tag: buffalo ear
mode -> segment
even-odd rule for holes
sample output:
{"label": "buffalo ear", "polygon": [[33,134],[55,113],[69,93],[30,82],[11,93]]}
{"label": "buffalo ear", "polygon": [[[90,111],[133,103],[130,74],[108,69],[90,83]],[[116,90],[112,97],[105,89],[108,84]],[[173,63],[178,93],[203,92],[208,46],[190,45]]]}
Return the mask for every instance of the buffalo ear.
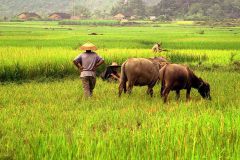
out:
{"label": "buffalo ear", "polygon": [[210,89],[210,85],[211,84],[207,83],[208,88]]}

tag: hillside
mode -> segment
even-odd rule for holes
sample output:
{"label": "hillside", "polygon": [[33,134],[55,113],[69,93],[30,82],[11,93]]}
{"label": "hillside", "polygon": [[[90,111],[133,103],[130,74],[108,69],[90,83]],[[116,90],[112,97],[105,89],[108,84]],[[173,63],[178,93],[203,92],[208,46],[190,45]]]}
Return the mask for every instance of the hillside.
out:
{"label": "hillside", "polygon": [[[36,12],[42,15],[47,15],[48,13],[55,12],[71,12],[72,8],[72,0],[21,0],[10,0],[12,1],[6,0],[1,0],[0,9],[0,16],[12,16],[24,11],[35,12]],[[81,5],[86,7],[92,10],[104,10],[108,12],[111,10],[112,6],[118,2],[120,0],[74,0],[76,1],[76,5]],[[146,4],[152,5],[156,4],[159,0],[145,0]]]}
{"label": "hillside", "polygon": [[[138,16],[143,17],[154,15],[163,20],[185,19],[190,20],[219,20],[229,18],[235,19],[240,18],[240,0],[216,0],[212,1],[206,0],[86,0],[75,0],[75,9],[80,15],[84,14],[86,17],[90,15],[100,18],[104,17],[108,14],[105,13],[110,13],[114,15],[118,13],[122,13],[126,15],[134,15]],[[1,0],[0,7],[0,19],[4,16],[11,17],[19,13],[24,12],[35,12],[43,16],[43,17],[53,12],[64,12],[71,13],[73,6],[73,0],[10,0]],[[127,1],[129,3],[123,3]]]}

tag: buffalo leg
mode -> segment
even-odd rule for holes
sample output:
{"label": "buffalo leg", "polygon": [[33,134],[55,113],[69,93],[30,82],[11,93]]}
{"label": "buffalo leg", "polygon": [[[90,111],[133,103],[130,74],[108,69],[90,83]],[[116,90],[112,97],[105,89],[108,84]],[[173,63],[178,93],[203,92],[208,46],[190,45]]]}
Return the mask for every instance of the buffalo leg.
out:
{"label": "buffalo leg", "polygon": [[123,88],[125,95],[127,91],[127,82],[126,80],[123,84]]}
{"label": "buffalo leg", "polygon": [[176,100],[179,100],[180,96],[180,90],[177,90],[176,93]]}
{"label": "buffalo leg", "polygon": [[160,94],[162,98],[163,96],[164,86],[162,84]]}
{"label": "buffalo leg", "polygon": [[153,96],[153,88],[149,87],[148,86],[147,94],[151,96],[152,98]]}
{"label": "buffalo leg", "polygon": [[135,83],[129,82],[127,91],[129,95],[130,94],[132,93],[132,89],[134,84]]}
{"label": "buffalo leg", "polygon": [[190,100],[190,96],[191,88],[188,88],[186,94],[186,98],[188,102]]}
{"label": "buffalo leg", "polygon": [[119,88],[119,96],[120,98],[123,90],[123,85],[124,84],[120,83]]}
{"label": "buffalo leg", "polygon": [[120,98],[122,93],[123,89],[125,94],[126,93],[125,89],[126,91],[126,82],[122,81],[121,81],[119,87],[119,96]]}
{"label": "buffalo leg", "polygon": [[156,82],[154,82],[148,85],[148,89],[147,93],[152,97],[153,97],[153,87],[155,86]]}
{"label": "buffalo leg", "polygon": [[165,88],[163,92],[163,95],[164,103],[168,102],[167,101],[168,96],[170,91],[170,88],[166,87]]}

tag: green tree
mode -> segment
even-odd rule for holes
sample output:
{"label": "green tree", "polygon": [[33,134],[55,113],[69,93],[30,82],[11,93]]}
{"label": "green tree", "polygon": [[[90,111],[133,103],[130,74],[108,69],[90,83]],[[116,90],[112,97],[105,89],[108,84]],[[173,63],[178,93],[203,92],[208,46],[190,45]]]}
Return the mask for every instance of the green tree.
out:
{"label": "green tree", "polygon": [[129,4],[130,12],[131,10],[130,14],[133,15],[135,15],[143,17],[146,16],[145,12],[146,10],[144,2],[141,0],[130,0],[128,6]]}
{"label": "green tree", "polygon": [[74,11],[75,9],[75,16],[86,17],[87,18],[91,17],[91,13],[89,9],[83,6],[75,6]]}
{"label": "green tree", "polygon": [[214,5],[209,7],[206,12],[208,16],[212,19],[222,19],[223,15],[223,12],[221,6],[218,4],[214,4]]}
{"label": "green tree", "polygon": [[155,10],[153,11],[156,16],[161,16],[159,15],[165,16],[174,17],[175,13],[176,11],[177,13],[177,9],[176,2],[175,0],[162,0],[161,2],[160,0],[160,4],[159,2],[153,9]]}
{"label": "green tree", "polygon": [[224,8],[225,15],[224,13],[224,15],[230,18],[240,18],[240,1],[238,0],[224,0],[222,7]]}
{"label": "green tree", "polygon": [[128,0],[128,3],[124,3],[124,2],[125,1],[121,0],[112,8],[111,13],[112,15],[116,15],[118,13],[123,13],[125,15],[134,15],[142,17],[146,16],[145,3],[144,4],[143,0]]}
{"label": "green tree", "polygon": [[109,15],[104,9],[103,11],[99,10],[95,10],[92,15],[93,17],[99,19],[103,19],[109,16]]}

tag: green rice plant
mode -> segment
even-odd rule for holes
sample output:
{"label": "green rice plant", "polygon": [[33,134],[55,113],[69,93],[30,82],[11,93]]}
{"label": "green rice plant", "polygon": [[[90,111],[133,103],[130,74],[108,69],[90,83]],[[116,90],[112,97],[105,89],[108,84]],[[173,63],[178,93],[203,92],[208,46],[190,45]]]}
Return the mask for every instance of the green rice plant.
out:
{"label": "green rice plant", "polygon": [[120,25],[120,21],[114,20],[76,20],[78,21],[74,20],[63,20],[65,21],[61,21],[60,20],[59,25],[84,25],[88,26],[89,25],[104,26],[115,26]]}
{"label": "green rice plant", "polygon": [[[221,27],[211,28],[207,27],[183,25],[171,24],[161,24],[161,27],[157,29],[151,26],[128,26],[118,27],[104,26],[98,25],[100,27],[84,25],[60,25],[56,22],[13,22],[0,22],[0,29],[1,33],[0,40],[1,40],[0,47],[53,47],[76,48],[77,45],[89,41],[95,43],[99,48],[110,49],[149,49],[157,42],[163,42],[163,48],[170,50],[182,49],[217,50],[239,50],[239,37],[235,33],[239,32],[239,28],[234,28],[234,32],[229,32],[229,28]],[[201,29],[206,32],[203,36],[195,33]],[[91,33],[101,34],[97,36],[88,35]]]}
{"label": "green rice plant", "polygon": [[[116,22],[77,21],[80,25],[60,25],[56,22],[0,22],[0,82],[5,82],[0,84],[0,150],[0,159],[150,159],[238,159],[240,147],[240,115],[239,102],[240,82],[239,68],[240,54],[239,37],[224,26],[214,28],[195,26],[188,22],[163,23],[160,28],[152,27],[152,23],[136,27],[109,27]],[[210,84],[212,101],[204,101],[194,88],[191,93],[191,100],[186,103],[184,90],[182,91],[180,100],[176,102],[174,92],[170,93],[169,102],[164,105],[159,94],[160,88],[158,83],[154,89],[154,97],[150,98],[145,92],[146,87],[134,87],[132,95],[124,95],[118,99],[118,83],[106,83],[98,78],[94,92],[94,96],[90,99],[83,98],[82,87],[77,70],[72,63],[73,59],[83,51],[77,50],[80,45],[86,41],[90,41],[96,44],[99,49],[97,53],[105,59],[105,65],[98,69],[98,73],[114,61],[121,64],[129,58],[138,57],[148,58],[158,56],[164,56],[173,63],[179,63],[189,65],[194,68],[196,74]],[[167,52],[153,53],[151,50],[152,44],[162,41]],[[195,33],[200,30],[206,31],[204,36]],[[239,27],[234,27],[234,33],[240,32]],[[91,33],[102,33],[98,36],[87,35]],[[54,78],[54,81],[45,81],[44,78]],[[14,81],[22,83],[6,83],[6,81]],[[34,79],[25,83],[20,81]]]}
{"label": "green rice plant", "polygon": [[[50,47],[52,48],[16,47],[0,47],[0,64],[0,82],[9,81],[15,81],[31,79],[44,78],[62,78],[78,74],[72,63],[73,59],[82,52],[81,51],[68,48],[62,48],[60,47],[56,48]],[[101,49],[96,52],[105,59],[105,65],[101,66],[98,71],[98,74],[102,72],[106,66],[114,62],[121,64],[129,58],[138,58],[136,57],[148,58],[158,56],[162,56],[166,58],[173,63],[182,63],[187,64],[192,66],[196,66],[200,64],[203,66],[210,66],[213,64],[221,66],[225,66],[229,65],[229,60],[231,56],[231,53],[239,54],[239,51],[205,50],[173,50],[170,52],[165,52],[158,54],[154,54],[151,50],[147,49]],[[234,59],[237,60],[237,55]]]}
{"label": "green rice plant", "polygon": [[196,71],[196,74],[211,84],[211,89],[212,101],[207,101],[203,100],[197,91],[193,89],[191,95],[191,101],[185,102],[185,92],[181,91],[181,99],[177,103],[174,92],[170,94],[169,103],[164,105],[159,94],[160,86],[156,85],[154,89],[155,93],[152,99],[145,93],[146,87],[134,87],[132,95],[123,95],[122,98],[118,98],[117,93],[118,87],[118,83],[108,83],[97,79],[97,83],[92,99],[84,99],[81,82],[77,77],[73,79],[68,79],[51,82],[45,82],[39,83],[35,81],[28,83],[17,84],[13,83],[2,85],[0,92],[1,97],[0,102],[0,125],[0,158],[4,157],[10,159],[238,159],[240,147],[240,124],[239,95],[234,93],[240,93],[239,82],[240,74],[236,72],[202,71],[204,72]]}
{"label": "green rice plant", "polygon": [[201,30],[196,33],[198,34],[204,34],[206,32],[203,30]]}
{"label": "green rice plant", "polygon": [[[155,56],[162,56],[167,57],[172,63],[184,63],[193,66],[200,66],[205,67],[218,66],[223,67],[227,66],[234,61],[239,61],[239,38],[234,35],[225,28],[201,28],[207,33],[203,36],[194,34],[199,30],[200,26],[184,26],[176,24],[161,24],[161,29],[154,29],[150,26],[138,27],[111,27],[103,26],[99,27],[83,26],[71,26],[71,31],[68,26],[60,25],[56,22],[26,22],[22,23],[14,22],[0,22],[0,29],[1,33],[0,40],[0,81],[9,81],[25,79],[32,79],[45,77],[48,78],[61,78],[77,74],[72,64],[74,57],[81,52],[76,50],[79,46],[87,41],[90,41],[97,45],[99,49],[97,52],[105,59],[106,65],[101,67],[97,73],[101,73],[105,66],[116,60],[120,65],[127,59],[133,57],[143,57],[147,58]],[[153,54],[151,50],[152,45],[158,41],[163,41],[163,47],[169,51],[158,54]],[[87,23],[98,22],[93,20],[80,21],[89,24]],[[88,35],[90,33],[100,33],[99,36]],[[233,59],[230,54],[235,54]],[[238,27],[234,29],[238,32]],[[106,21],[107,24],[112,21]],[[98,23],[105,22],[104,20]]]}

